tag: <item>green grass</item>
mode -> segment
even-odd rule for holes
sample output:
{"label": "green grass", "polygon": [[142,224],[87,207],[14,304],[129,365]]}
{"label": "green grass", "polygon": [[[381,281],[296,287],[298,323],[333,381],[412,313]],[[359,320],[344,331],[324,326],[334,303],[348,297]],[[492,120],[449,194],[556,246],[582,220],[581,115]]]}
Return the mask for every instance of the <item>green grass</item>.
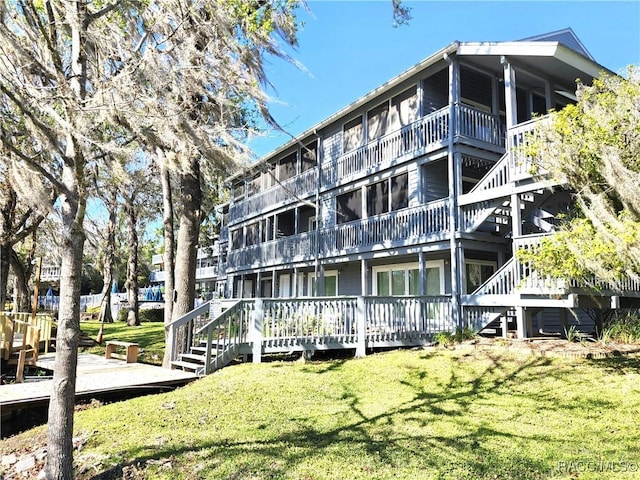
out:
{"label": "green grass", "polygon": [[[575,360],[513,355],[494,350],[480,351],[468,345],[451,350],[404,350],[372,355],[360,360],[250,364],[231,366],[173,392],[139,398],[76,413],[75,435],[88,439],[81,452],[76,452],[78,478],[85,479],[113,468],[126,478],[171,479],[488,479],[617,479],[640,478],[637,472],[620,472],[624,465],[638,468],[640,440],[640,358],[636,356],[596,360]],[[39,434],[31,430],[13,440],[18,446]],[[0,450],[10,450],[9,443],[0,443]]]}
{"label": "green grass", "polygon": [[[142,323],[141,325],[132,327],[128,326],[126,322],[116,322],[112,323],[105,323],[103,333],[103,345],[92,347],[82,347],[80,351],[100,355],[104,355],[104,342],[108,340],[116,340],[139,343],[140,351],[138,357],[138,362],[161,365],[164,353],[165,340],[164,339],[164,327],[163,323]],[[101,323],[92,321],[83,321],[80,325],[82,331],[92,338],[97,338]]]}

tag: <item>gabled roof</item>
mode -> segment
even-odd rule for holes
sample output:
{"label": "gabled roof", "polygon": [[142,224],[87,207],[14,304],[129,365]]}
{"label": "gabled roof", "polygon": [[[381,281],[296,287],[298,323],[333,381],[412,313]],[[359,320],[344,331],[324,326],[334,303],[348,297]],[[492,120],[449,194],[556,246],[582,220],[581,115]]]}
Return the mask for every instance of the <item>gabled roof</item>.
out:
{"label": "gabled roof", "polygon": [[589,52],[582,43],[570,27],[567,28],[522,39],[521,41],[556,41],[568,47],[593,61],[595,61],[594,57]]}

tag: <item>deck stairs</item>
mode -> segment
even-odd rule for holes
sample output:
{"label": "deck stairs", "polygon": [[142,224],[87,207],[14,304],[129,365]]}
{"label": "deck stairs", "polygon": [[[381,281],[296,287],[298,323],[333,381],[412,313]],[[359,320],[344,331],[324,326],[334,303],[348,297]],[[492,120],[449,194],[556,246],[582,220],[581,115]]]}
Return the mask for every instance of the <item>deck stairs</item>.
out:
{"label": "deck stairs", "polygon": [[185,351],[179,353],[176,359],[171,361],[171,368],[186,370],[201,375],[211,373],[227,365],[240,355],[240,346],[244,341],[243,322],[238,318],[242,316],[242,311],[237,308],[240,302],[236,302],[224,309],[220,301],[212,301],[206,303],[175,322],[171,331],[180,332],[179,327],[182,327],[182,343],[186,346]]}
{"label": "deck stairs", "polygon": [[[520,175],[516,178],[512,173],[513,155],[507,152],[500,159],[475,186],[472,190],[458,198],[458,203],[461,208],[461,230],[466,233],[481,231],[506,235],[511,229],[511,205],[512,195],[517,194],[521,202],[521,218],[527,218],[538,211],[540,206],[551,194],[544,179],[536,178],[532,175]],[[530,222],[535,225],[535,221]]]}

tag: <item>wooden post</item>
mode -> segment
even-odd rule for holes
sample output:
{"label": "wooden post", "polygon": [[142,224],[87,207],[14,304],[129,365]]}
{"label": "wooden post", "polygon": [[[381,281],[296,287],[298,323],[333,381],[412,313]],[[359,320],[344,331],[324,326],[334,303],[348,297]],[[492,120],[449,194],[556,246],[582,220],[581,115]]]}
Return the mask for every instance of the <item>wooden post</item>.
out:
{"label": "wooden post", "polygon": [[357,334],[357,343],[355,355],[356,358],[364,358],[366,355],[366,313],[365,300],[363,296],[358,296],[357,299],[356,322]]}
{"label": "wooden post", "polygon": [[255,303],[255,307],[252,318],[253,322],[251,338],[252,340],[252,347],[253,363],[261,363],[262,344],[263,336],[264,313],[263,306],[263,302],[262,298],[256,298]]}

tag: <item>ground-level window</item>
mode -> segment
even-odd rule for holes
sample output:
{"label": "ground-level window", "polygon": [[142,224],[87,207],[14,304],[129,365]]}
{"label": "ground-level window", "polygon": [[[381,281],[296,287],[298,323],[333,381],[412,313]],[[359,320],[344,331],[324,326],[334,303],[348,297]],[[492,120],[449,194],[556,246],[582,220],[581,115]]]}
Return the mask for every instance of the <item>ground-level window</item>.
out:
{"label": "ground-level window", "polygon": [[[337,296],[338,292],[338,271],[324,271],[324,296]],[[308,278],[308,292],[310,292],[311,296],[317,296],[315,286],[315,274],[311,273]]]}
{"label": "ground-level window", "polygon": [[496,262],[480,260],[466,260],[465,264],[466,272],[466,285],[467,293],[471,293],[473,292],[495,273],[497,266]]}
{"label": "ground-level window", "polygon": [[[420,284],[419,263],[409,263],[407,264],[388,265],[373,267],[373,289],[374,295],[382,296],[399,295],[420,295]],[[426,289],[426,295],[440,295],[444,293],[444,260],[425,261]]]}

